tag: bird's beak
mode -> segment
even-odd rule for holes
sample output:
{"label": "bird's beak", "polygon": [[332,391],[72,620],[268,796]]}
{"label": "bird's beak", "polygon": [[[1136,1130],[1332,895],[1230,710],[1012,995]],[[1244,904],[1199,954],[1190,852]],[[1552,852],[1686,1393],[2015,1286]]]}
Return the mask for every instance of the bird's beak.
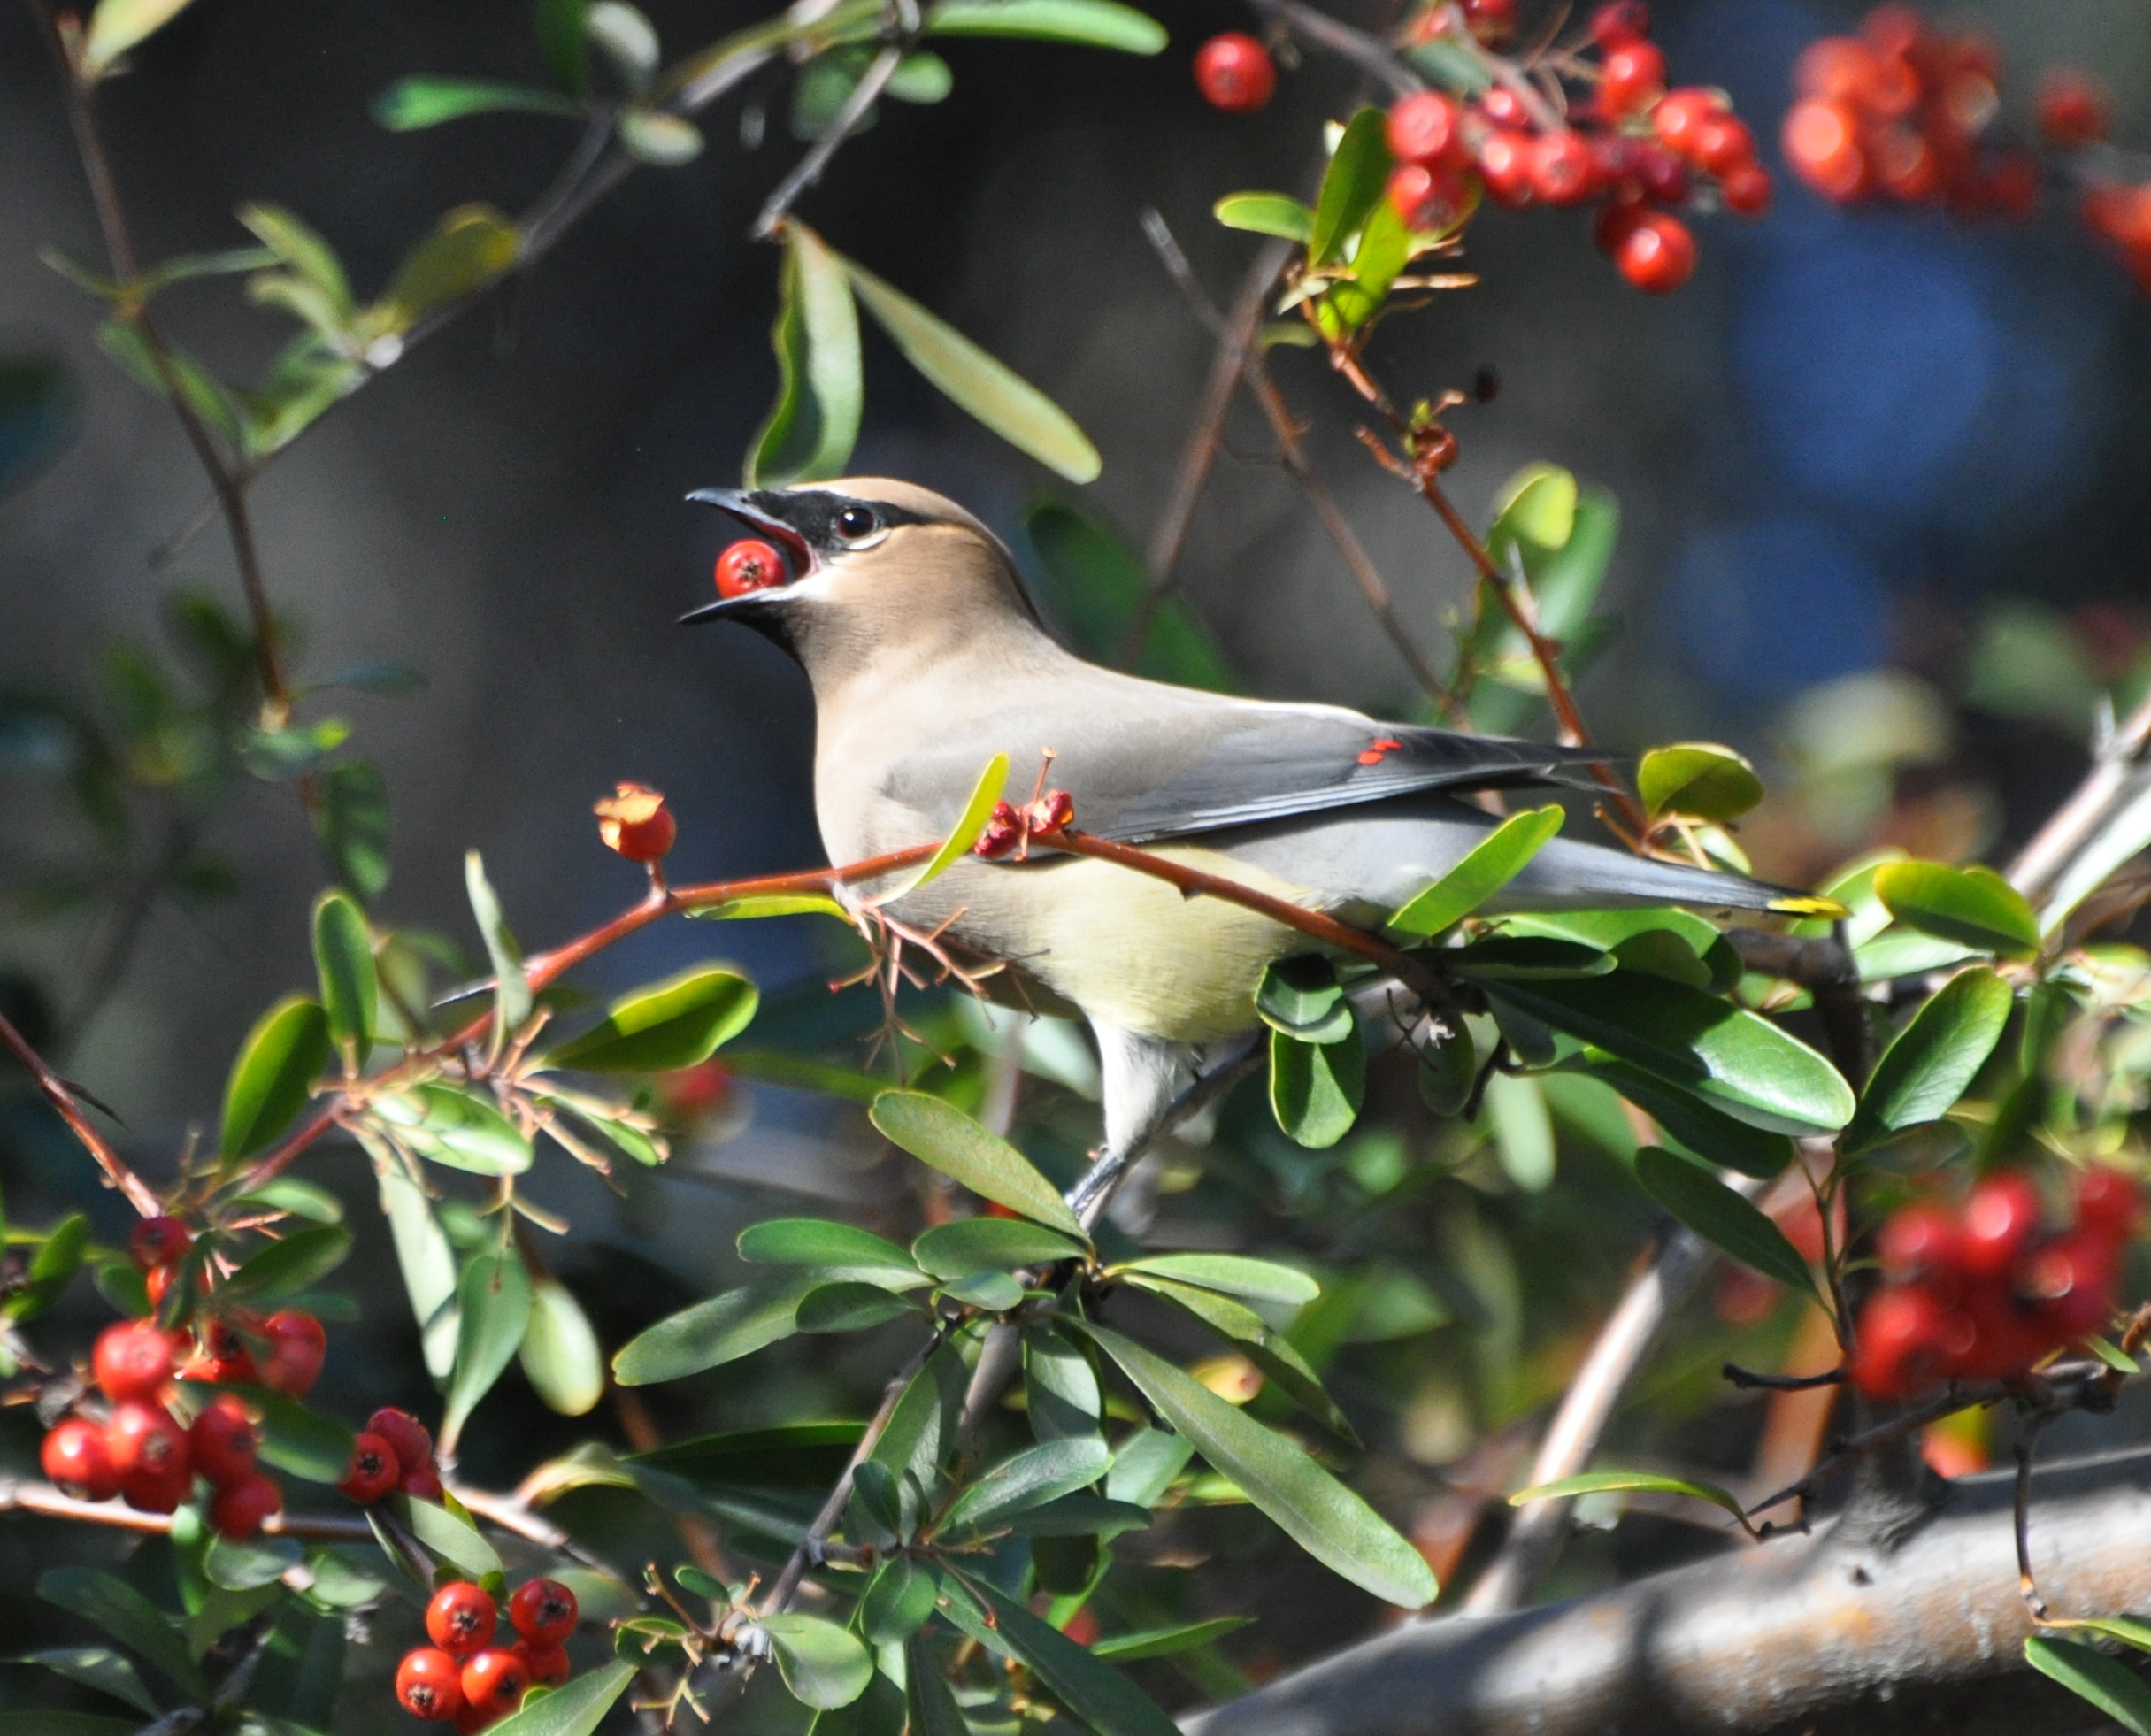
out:
{"label": "bird's beak", "polygon": [[687,500],[717,507],[783,549],[792,563],[792,583],[718,600],[688,611],[679,618],[682,625],[734,618],[785,600],[819,566],[812,548],[795,528],[757,507],[741,491],[709,487],[688,494]]}

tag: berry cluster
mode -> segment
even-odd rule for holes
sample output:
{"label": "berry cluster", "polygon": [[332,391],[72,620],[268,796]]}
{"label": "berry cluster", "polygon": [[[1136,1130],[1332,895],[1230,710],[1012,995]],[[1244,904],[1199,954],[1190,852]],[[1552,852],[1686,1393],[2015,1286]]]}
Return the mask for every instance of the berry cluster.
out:
{"label": "berry cluster", "polygon": [[412,1649],[401,1661],[395,1678],[397,1700],[407,1710],[427,1721],[452,1721],[457,1732],[479,1731],[517,1710],[525,1694],[534,1686],[557,1687],[570,1679],[571,1665],[564,1647],[580,1620],[577,1600],[571,1588],[549,1579],[534,1579],[519,1586],[508,1601],[507,1617],[518,1639],[510,1645],[495,1646],[500,1615],[492,1595],[478,1584],[458,1580],[442,1586],[428,1603],[424,1620],[431,1645]]}
{"label": "berry cluster", "polygon": [[2021,147],[1993,144],[1988,137],[1999,112],[2000,58],[1990,41],[1975,34],[1953,35],[1933,31],[1909,7],[1889,4],[1869,14],[1858,36],[1823,37],[1804,50],[1794,70],[1797,99],[1783,124],[1782,145],[1787,165],[1816,193],[1837,204],[1878,202],[1939,206],[1963,219],[1994,215],[2021,220],[2036,206],[2042,180],[2039,159]]}
{"label": "berry cluster", "polygon": [[2093,1167],[2077,1183],[2073,1226],[2061,1230],[2047,1225],[2039,1192],[2026,1174],[2005,1171],[1980,1183],[1957,1213],[1927,1202],[1900,1210],[1883,1227],[1878,1246],[1886,1282],[1862,1310],[1848,1374],[1855,1388],[1872,1398],[1901,1398],[1948,1378],[2006,1379],[2024,1373],[2050,1352],[2103,1330],[2112,1317],[2124,1251],[2142,1217],[2142,1201],[2135,1183],[2114,1170]]}
{"label": "berry cluster", "polygon": [[[48,1479],[71,1496],[97,1502],[118,1496],[138,1510],[169,1515],[190,1496],[196,1475],[211,1484],[208,1524],[226,1538],[250,1539],[282,1505],[281,1490],[256,1465],[260,1441],[257,1421],[239,1394],[220,1393],[198,1408],[185,1427],[173,1414],[178,1379],[219,1385],[259,1386],[297,1398],[311,1388],[326,1355],[326,1333],[313,1316],[287,1309],[261,1320],[250,1315],[201,1316],[194,1333],[164,1328],[153,1317],[118,1323],[102,1332],[93,1349],[91,1371],[101,1416],[86,1402],[47,1433],[40,1460]],[[168,1294],[193,1240],[183,1223],[161,1216],[138,1225],[129,1244],[154,1304]]]}
{"label": "berry cluster", "polygon": [[365,1429],[356,1435],[345,1474],[336,1486],[340,1492],[359,1504],[372,1504],[396,1493],[438,1502],[444,1489],[434,1462],[432,1437],[423,1425],[404,1410],[385,1407],[373,1412]]}
{"label": "berry cluster", "polygon": [[1072,795],[1064,789],[1041,789],[1038,795],[1020,808],[1006,800],[999,801],[972,848],[972,853],[990,860],[1015,855],[1019,860],[1026,856],[1029,844],[1033,836],[1057,832],[1072,824],[1075,813]]}

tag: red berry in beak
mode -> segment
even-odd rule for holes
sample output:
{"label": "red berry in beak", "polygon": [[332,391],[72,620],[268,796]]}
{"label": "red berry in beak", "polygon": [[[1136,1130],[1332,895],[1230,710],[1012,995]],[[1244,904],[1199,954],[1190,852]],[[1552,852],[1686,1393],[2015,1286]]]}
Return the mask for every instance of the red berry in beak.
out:
{"label": "red berry in beak", "polygon": [[732,599],[760,590],[783,586],[787,581],[785,565],[780,552],[769,543],[757,539],[744,539],[731,545],[718,557],[714,570],[715,586],[721,597]]}

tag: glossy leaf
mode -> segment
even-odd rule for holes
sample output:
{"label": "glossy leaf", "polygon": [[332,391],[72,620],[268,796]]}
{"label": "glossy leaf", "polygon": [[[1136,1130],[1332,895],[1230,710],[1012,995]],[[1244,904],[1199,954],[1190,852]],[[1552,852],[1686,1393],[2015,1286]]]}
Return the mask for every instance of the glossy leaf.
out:
{"label": "glossy leaf", "polygon": [[831,1281],[830,1273],[815,1268],[782,1272],[696,1303],[645,1329],[614,1356],[613,1373],[623,1386],[638,1386],[674,1379],[733,1361],[793,1334],[798,1304],[808,1293]]}
{"label": "glossy leaf", "polygon": [[1089,1648],[1094,1656],[1130,1662],[1171,1655],[1205,1646],[1254,1624],[1257,1618],[1251,1616],[1227,1616],[1200,1622],[1106,1637],[1094,1641]]}
{"label": "glossy leaf", "polygon": [[1693,1232],[1723,1252],[1789,1287],[1818,1295],[1810,1268],[1776,1224],[1761,1210],[1693,1162],[1656,1147],[1646,1146],[1636,1152],[1636,1174],[1645,1191]]}
{"label": "glossy leaf", "polygon": [[383,892],[390,876],[390,812],[385,781],[374,766],[357,761],[330,766],[317,776],[311,820],[323,857],[337,882],[364,903],[371,903]]}
{"label": "glossy leaf", "polygon": [[1212,209],[1217,220],[1225,227],[1306,243],[1312,237],[1316,213],[1301,201],[1280,193],[1248,192],[1229,195],[1218,200]]}
{"label": "glossy leaf", "polygon": [[1058,1233],[1023,1220],[981,1217],[954,1221],[928,1229],[913,1242],[912,1254],[920,1269],[940,1279],[956,1279],[986,1269],[1010,1271],[1084,1256],[1086,1245]]}
{"label": "glossy leaf", "polygon": [[987,1530],[1018,1513],[1087,1487],[1104,1478],[1113,1456],[1103,1441],[1094,1436],[1072,1436],[1021,1449],[973,1478],[941,1522],[943,1535],[959,1535],[966,1530]]}
{"label": "glossy leaf", "polygon": [[1356,1029],[1355,1016],[1330,960],[1312,954],[1276,960],[1266,970],[1256,996],[1256,1011],[1272,1029],[1302,1041],[1325,1044],[1345,1041]]}
{"label": "glossy leaf", "polygon": [[500,1555],[474,1526],[440,1503],[403,1495],[390,1496],[388,1504],[405,1525],[427,1548],[475,1580],[503,1571]]}
{"label": "glossy leaf", "polygon": [[511,1251],[475,1255],[465,1267],[457,1288],[459,1324],[455,1367],[440,1433],[443,1452],[451,1451],[467,1418],[515,1356],[527,1327],[533,1306],[532,1282],[519,1256]]}
{"label": "glossy leaf", "polygon": [[[1043,394],[919,304],[858,264],[839,256],[860,301],[913,366],[938,389],[993,432],[1070,481],[1087,484],[1099,475],[1102,463],[1094,445],[1070,417]],[[1075,4],[1075,0],[991,0],[978,11],[1004,13],[1023,5]],[[1085,6],[1102,4],[1102,0],[1080,0]]]}
{"label": "glossy leaf", "polygon": [[[2131,1617],[2113,1616],[2048,1621],[2047,1625],[2055,1628],[2086,1631],[2116,1640],[2139,1651],[2151,1652],[2151,1624]],[[2137,1371],[2131,1363],[2124,1371]]]}
{"label": "glossy leaf", "polygon": [[2024,1648],[2025,1660],[2036,1670],[2065,1686],[2136,1736],[2151,1736],[2151,1689],[2126,1665],[2078,1641],[2035,1633],[2026,1638]]}
{"label": "glossy leaf", "polygon": [[735,1245],[741,1258],[756,1264],[838,1266],[852,1269],[886,1267],[900,1280],[917,1281],[919,1275],[912,1259],[901,1248],[872,1233],[844,1223],[818,1218],[780,1218],[752,1225],[740,1233]]}
{"label": "glossy leaf", "polygon": [[62,1219],[46,1236],[30,1259],[27,1286],[0,1302],[0,1310],[8,1318],[26,1322],[39,1316],[56,1302],[81,1267],[89,1240],[88,1219],[77,1212]]}
{"label": "glossy leaf", "polygon": [[219,1148],[219,1156],[227,1163],[263,1149],[288,1128],[308,1102],[311,1086],[328,1063],[332,1051],[327,1016],[319,1003],[295,995],[275,1003],[258,1020],[242,1045],[227,1083]]}
{"label": "glossy leaf", "polygon": [[1751,764],[1735,750],[1714,743],[1684,743],[1652,749],[1645,754],[1636,771],[1637,787],[1648,813],[1654,819],[1670,814],[1723,824],[1748,812],[1762,801],[1765,791]]}
{"label": "glossy leaf", "polygon": [[786,252],[780,285],[780,306],[771,335],[780,370],[779,396],[749,451],[744,480],[750,488],[841,477],[857,439],[864,395],[857,313],[845,268],[814,231],[795,220],[785,227]]}
{"label": "glossy leaf", "polygon": [[452,1250],[425,1194],[378,1137],[362,1134],[373,1162],[398,1264],[420,1337],[422,1354],[428,1374],[436,1381],[445,1381],[452,1369],[457,1333],[455,1299],[457,1276]]}
{"label": "glossy leaf", "polygon": [[1563,549],[1573,535],[1579,497],[1578,484],[1571,472],[1555,465],[1538,463],[1526,465],[1507,481],[1497,495],[1486,541],[1489,550],[1500,564],[1511,546],[1546,550]]}
{"label": "glossy leaf", "polygon": [[1144,1272],[1240,1297],[1288,1305],[1305,1304],[1321,1294],[1316,1280],[1293,1267],[1236,1254],[1174,1253],[1142,1256],[1117,1270]]}
{"label": "glossy leaf", "polygon": [[1387,142],[1386,116],[1380,109],[1363,107],[1348,121],[1322,181],[1308,242],[1309,259],[1315,265],[1333,265],[1343,259],[1345,242],[1364,224],[1384,194],[1394,163]]}
{"label": "glossy leaf", "polygon": [[340,1421],[309,1409],[298,1401],[280,1394],[258,1392],[250,1394],[249,1402],[261,1412],[259,1454],[263,1461],[296,1478],[331,1486],[345,1476],[354,1431]]}
{"label": "glossy leaf", "polygon": [[790,1613],[764,1617],[759,1623],[770,1638],[782,1679],[795,1699],[810,1706],[826,1709],[849,1705],[864,1692],[874,1671],[872,1657],[858,1639],[836,1624],[817,1617]]}
{"label": "glossy leaf", "polygon": [[122,1654],[104,1647],[55,1647],[17,1655],[5,1662],[38,1665],[133,1707],[152,1718],[158,1717],[158,1704],[149,1693],[133,1663]]}
{"label": "glossy leaf", "polygon": [[998,1271],[978,1271],[941,1284],[936,1294],[993,1314],[1005,1313],[1019,1306],[1025,1295],[1024,1286],[1012,1276]]}
{"label": "glossy leaf", "polygon": [[698,1064],[750,1023],[758,1005],[758,992],[747,978],[722,966],[699,966],[612,1002],[603,1022],[546,1056],[548,1066],[603,1072],[650,1072],[670,1071]]}
{"label": "glossy leaf", "polygon": [[1394,1528],[1296,1446],[1248,1417],[1179,1368],[1132,1340],[1101,1327],[1087,1325],[1086,1329],[1165,1419],[1310,1554],[1365,1591],[1410,1610],[1432,1602],[1438,1588],[1425,1560]]}
{"label": "glossy leaf", "polygon": [[373,1043],[379,998],[378,970],[373,957],[371,933],[363,911],[352,898],[340,892],[328,892],[317,900],[313,914],[313,949],[330,1038],[357,1064],[363,1064]]}
{"label": "glossy leaf", "polygon": [[970,1736],[970,1728],[936,1658],[925,1636],[916,1634],[905,1642],[905,1695],[908,1736]]}
{"label": "glossy leaf", "polygon": [[373,104],[373,115],[380,125],[391,131],[404,132],[426,128],[476,114],[507,111],[530,112],[572,118],[580,113],[577,104],[557,92],[487,79],[415,76],[401,79],[380,93]]}
{"label": "glossy leaf", "polygon": [[505,1719],[488,1726],[488,1736],[592,1736],[634,1681],[636,1667],[624,1662],[614,1662],[588,1671],[527,1705]]}
{"label": "glossy leaf", "polygon": [[47,1570],[36,1582],[39,1597],[92,1623],[164,1675],[182,1694],[198,1701],[206,1694],[203,1680],[181,1639],[166,1617],[135,1587],[109,1572],[76,1565]]}
{"label": "glossy leaf", "polygon": [[1177,1728],[1171,1719],[1126,1678],[988,1581],[964,1574],[961,1584],[986,1609],[993,1631],[1032,1671],[1067,1710],[1100,1736],[1173,1736]]}
{"label": "glossy leaf", "polygon": [[446,212],[434,231],[405,257],[383,298],[397,331],[404,330],[431,312],[483,290],[513,267],[520,256],[521,238],[513,222],[488,204],[469,204]]}
{"label": "glossy leaf", "polygon": [[1023,1333],[1023,1343],[1026,1412],[1033,1436],[1041,1442],[1097,1436],[1103,1398],[1095,1372],[1084,1353],[1060,1334],[1045,1326],[1027,1326]]}
{"label": "glossy leaf", "polygon": [[929,1492],[934,1489],[944,1449],[955,1440],[971,1374],[955,1346],[946,1345],[935,1352],[907,1386],[888,1422],[870,1456],[898,1476],[906,1486]]}
{"label": "glossy leaf", "polygon": [[897,896],[911,892],[936,879],[950,866],[969,853],[991,818],[1006,783],[1010,758],[1005,752],[997,754],[983,767],[956,824],[934,853]]}
{"label": "glossy leaf", "polygon": [[250,1255],[225,1281],[222,1289],[263,1302],[279,1299],[304,1292],[343,1263],[352,1248],[352,1232],[342,1225],[318,1225],[294,1232]]}
{"label": "glossy leaf", "polygon": [[1729,1512],[1747,1528],[1744,1508],[1737,1496],[1715,1485],[1640,1471],[1608,1471],[1585,1473],[1520,1490],[1509,1497],[1510,1505],[1520,1506],[1548,1499],[1567,1499],[1591,1494],[1632,1492],[1677,1494],[1707,1502]]}
{"label": "glossy leaf", "polygon": [[693,918],[725,920],[764,918],[803,914],[824,915],[849,925],[849,918],[842,906],[834,899],[819,894],[749,895],[687,910],[683,913]]}
{"label": "glossy leaf", "polygon": [[1194,1452],[1194,1443],[1181,1435],[1142,1425],[1122,1440],[1106,1484],[1108,1498],[1148,1507],[1157,1502],[1187,1463]]}
{"label": "glossy leaf", "polygon": [[916,1312],[911,1304],[880,1285],[857,1280],[841,1280],[815,1288],[802,1298],[796,1309],[795,1324],[799,1333],[819,1333],[867,1330]]}
{"label": "glossy leaf", "polygon": [[1168,41],[1164,28],[1148,14],[1114,0],[943,0],[926,14],[927,35],[982,35],[1025,38],[1105,49],[1145,56],[1158,53]]}
{"label": "glossy leaf", "polygon": [[1705,1100],[1735,1119],[1769,1131],[1798,1134],[1835,1132],[1850,1120],[1855,1106],[1850,1087],[1824,1056],[1759,1016],[1693,988],[1638,972],[1621,971],[1609,976],[1564,981],[1510,982],[1488,992],[1546,1025],[1571,1033]]}
{"label": "glossy leaf", "polygon": [[871,1644],[880,1645],[899,1643],[911,1636],[933,1615],[936,1587],[932,1573],[910,1558],[900,1555],[882,1563],[860,1601],[859,1614],[861,1629]]}
{"label": "glossy leaf", "polygon": [[556,1413],[571,1417],[588,1414],[603,1396],[604,1371],[595,1329],[572,1294],[556,1279],[541,1275],[532,1285],[530,1312],[519,1352],[522,1371],[541,1400]]}
{"label": "glossy leaf", "polygon": [[449,1167],[487,1176],[519,1174],[528,1169],[534,1157],[531,1143],[498,1108],[472,1089],[431,1083],[409,1092],[376,1098],[372,1109],[381,1120],[396,1126],[401,1141],[421,1157]]}
{"label": "glossy leaf", "polygon": [[1550,804],[1506,818],[1436,883],[1417,895],[1387,920],[1387,926],[1399,933],[1426,936],[1438,934],[1478,909],[1516,876],[1561,828],[1565,816],[1559,806]]}
{"label": "glossy leaf", "polygon": [[1993,870],[1978,865],[1959,869],[1931,862],[1909,861],[1886,864],[1875,872],[1874,888],[1881,903],[1899,922],[1940,939],[2009,957],[2030,957],[2038,951],[2040,935],[2038,922],[2024,897]]}
{"label": "glossy leaf", "polygon": [[711,1434],[682,1440],[628,1456],[627,1462],[701,1483],[822,1489],[841,1473],[863,1434],[863,1425],[850,1421],[791,1425]]}
{"label": "glossy leaf", "polygon": [[119,58],[164,26],[186,7],[189,0],[99,0],[89,21],[81,52],[81,65],[84,79],[91,82],[103,76]]}
{"label": "glossy leaf", "polygon": [[1520,1191],[1528,1194],[1543,1191],[1555,1179],[1557,1156],[1555,1132],[1543,1088],[1535,1078],[1496,1072],[1486,1083],[1484,1102],[1494,1132],[1496,1152],[1503,1171]]}
{"label": "glossy leaf", "polygon": [[1751,1126],[1663,1079],[1624,1061],[1594,1057],[1580,1070],[1588,1077],[1602,1081],[1654,1119],[1667,1139],[1699,1158],[1765,1180],[1778,1176],[1793,1159],[1793,1143],[1786,1135]]}
{"label": "glossy leaf", "polygon": [[517,1031],[529,1017],[534,1002],[524,969],[521,949],[507,923],[478,850],[466,853],[465,879],[467,896],[493,971],[495,1004],[495,1032],[503,1035]]}
{"label": "glossy leaf", "polygon": [[1027,1218],[1080,1239],[1083,1228],[1052,1185],[1014,1147],[941,1099],[918,1091],[886,1091],[875,1100],[869,1115],[875,1127],[894,1143],[980,1196],[1007,1207]]}
{"label": "glossy leaf", "polygon": [[1272,1030],[1270,1040],[1270,1085],[1271,1107],[1279,1126],[1300,1146],[1321,1149],[1336,1144],[1353,1127],[1364,1095],[1364,1054],[1356,1023],[1348,1038],[1323,1045],[1307,1042]]}
{"label": "glossy leaf", "polygon": [[[1564,979],[1609,974],[1621,963],[1614,955],[1583,943],[1545,936],[1498,934],[1459,947],[1442,949],[1441,966],[1470,979],[1492,982]],[[1676,937],[1660,936],[1679,949],[1694,970],[1690,986],[1703,987],[1709,977]]]}
{"label": "glossy leaf", "polygon": [[1233,1344],[1242,1356],[1305,1411],[1341,1439],[1356,1446],[1360,1440],[1348,1419],[1323,1386],[1319,1378],[1292,1342],[1242,1302],[1213,1291],[1142,1273],[1130,1272],[1126,1281],[1173,1302]]}
{"label": "glossy leaf", "polygon": [[2001,1040],[2015,1002],[2011,987],[1991,970],[1981,967],[1960,972],[1921,1006],[1909,1024],[1894,1039],[1872,1073],[1840,1148],[1848,1155],[1867,1149],[1899,1130],[1940,1118],[1961,1098]]}

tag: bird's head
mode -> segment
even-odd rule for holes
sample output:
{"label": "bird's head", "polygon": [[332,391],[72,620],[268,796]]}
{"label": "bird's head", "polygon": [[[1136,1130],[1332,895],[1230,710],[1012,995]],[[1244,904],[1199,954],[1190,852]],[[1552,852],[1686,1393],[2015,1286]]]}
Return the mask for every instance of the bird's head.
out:
{"label": "bird's head", "polygon": [[738,619],[790,650],[817,680],[895,653],[926,651],[1003,623],[1035,620],[1005,548],[983,524],[955,503],[917,485],[890,479],[856,478],[779,489],[700,489],[688,497],[727,512],[779,554],[783,568],[769,572],[767,557],[735,543],[718,562],[719,599],[682,616],[683,622]]}

